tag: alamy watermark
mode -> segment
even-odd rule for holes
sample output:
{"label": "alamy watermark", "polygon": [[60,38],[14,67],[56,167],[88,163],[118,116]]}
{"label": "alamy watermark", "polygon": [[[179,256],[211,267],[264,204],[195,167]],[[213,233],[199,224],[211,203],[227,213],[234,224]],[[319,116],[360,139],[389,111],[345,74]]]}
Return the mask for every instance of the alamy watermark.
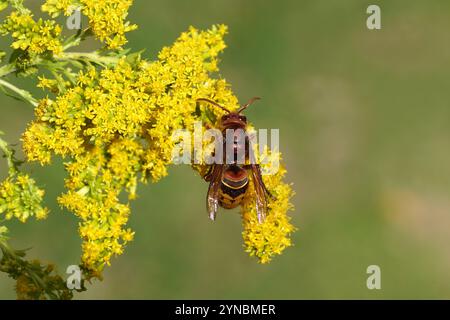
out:
{"label": "alamy watermark", "polygon": [[66,281],[66,285],[68,289],[72,290],[77,289],[75,290],[80,290],[81,288],[81,283],[82,273],[79,266],[77,265],[71,265],[67,267],[66,272],[69,275]]}
{"label": "alamy watermark", "polygon": [[[260,163],[263,175],[271,175],[277,173],[280,167],[279,144],[279,129],[270,129],[270,148],[268,142],[269,134],[269,130],[265,129],[253,130],[249,131],[242,129],[228,129],[221,131],[215,128],[204,129],[202,122],[199,121],[194,123],[194,130],[181,129],[174,131],[171,138],[175,145],[172,151],[172,164],[235,164],[239,165],[256,164]],[[270,155],[267,154],[266,150],[270,150]]]}
{"label": "alamy watermark", "polygon": [[380,30],[381,28],[381,10],[379,6],[377,5],[369,5],[366,11],[367,14],[370,14],[366,21],[366,25],[369,30]]}
{"label": "alamy watermark", "polygon": [[80,30],[82,26],[81,25],[81,10],[80,8],[76,8],[71,15],[67,18],[66,23],[67,28],[70,30]]}
{"label": "alamy watermark", "polygon": [[379,290],[381,289],[381,270],[379,266],[377,265],[369,265],[367,268],[366,272],[370,275],[367,279],[366,284],[367,288],[370,290],[376,289]]}

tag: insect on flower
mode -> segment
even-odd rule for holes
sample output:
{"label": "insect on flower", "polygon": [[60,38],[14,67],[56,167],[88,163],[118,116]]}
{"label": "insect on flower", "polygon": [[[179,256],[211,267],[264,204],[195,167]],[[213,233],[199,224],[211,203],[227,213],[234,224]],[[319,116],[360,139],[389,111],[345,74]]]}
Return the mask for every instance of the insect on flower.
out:
{"label": "insect on flower", "polygon": [[[253,182],[256,196],[255,201],[258,220],[261,224],[266,217],[267,207],[267,199],[272,196],[264,184],[261,173],[260,165],[248,160],[254,158],[248,135],[245,135],[245,139],[239,139],[239,133],[246,132],[247,124],[247,119],[241,113],[255,101],[261,99],[258,97],[254,97],[247,103],[239,108],[236,112],[232,112],[224,107],[213,101],[203,98],[196,100],[207,102],[227,112],[221,119],[219,124],[223,137],[224,149],[228,150],[232,150],[231,155],[224,154],[224,158],[222,163],[214,163],[204,177],[205,180],[210,183],[207,194],[207,211],[211,220],[215,220],[219,204],[222,208],[231,209],[240,205],[245,196],[248,189],[249,177],[250,175]],[[239,154],[244,154],[246,161],[238,161]],[[230,131],[232,132],[231,141],[227,138]],[[226,143],[232,144],[227,148]]]}

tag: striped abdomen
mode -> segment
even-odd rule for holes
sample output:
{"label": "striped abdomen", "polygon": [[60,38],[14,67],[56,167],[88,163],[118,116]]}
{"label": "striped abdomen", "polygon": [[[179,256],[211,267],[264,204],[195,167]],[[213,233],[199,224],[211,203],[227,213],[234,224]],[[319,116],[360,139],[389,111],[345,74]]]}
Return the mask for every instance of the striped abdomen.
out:
{"label": "striped abdomen", "polygon": [[234,208],[239,205],[244,197],[248,187],[248,175],[246,170],[236,165],[229,165],[225,170],[222,176],[222,180],[220,193],[219,204],[224,208],[229,209]]}

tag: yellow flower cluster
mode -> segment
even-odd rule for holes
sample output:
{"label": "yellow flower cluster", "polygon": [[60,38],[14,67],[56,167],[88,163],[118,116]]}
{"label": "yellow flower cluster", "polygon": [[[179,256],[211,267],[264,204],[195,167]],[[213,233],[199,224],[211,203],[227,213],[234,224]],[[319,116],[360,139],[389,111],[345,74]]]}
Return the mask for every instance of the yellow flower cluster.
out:
{"label": "yellow flower cluster", "polygon": [[38,79],[39,81],[37,85],[38,88],[47,89],[53,93],[58,93],[58,81],[54,79],[48,79],[44,76],[38,76]]}
{"label": "yellow flower cluster", "polygon": [[[263,223],[259,223],[256,212],[255,197],[255,192],[252,184],[251,184],[244,200],[244,204],[241,208],[243,227],[243,238],[245,251],[258,258],[260,263],[269,263],[275,254],[281,254],[283,250],[292,245],[290,234],[295,231],[295,227],[290,223],[290,218],[286,213],[293,208],[290,199],[294,194],[290,185],[282,181],[287,170],[281,165],[278,172],[272,175],[263,175],[263,182],[274,198],[269,198],[267,216]],[[280,157],[280,153],[268,153],[268,164],[262,164],[262,169],[268,170],[273,163],[269,157]]]}
{"label": "yellow flower cluster", "polygon": [[134,232],[125,228],[130,210],[128,206],[119,202],[119,196],[123,188],[127,189],[130,194],[134,194],[136,183],[136,172],[139,166],[139,155],[141,151],[135,142],[128,140],[119,140],[112,143],[107,150],[96,147],[84,155],[80,155],[77,160],[66,163],[66,168],[70,175],[66,182],[66,186],[69,191],[58,199],[59,203],[75,213],[81,220],[79,231],[83,241],[83,254],[82,259],[84,267],[94,274],[98,274],[105,264],[109,264],[111,257],[122,253],[124,245],[133,239]]}
{"label": "yellow flower cluster", "polygon": [[61,12],[66,16],[68,16],[72,14],[77,7],[74,0],[46,0],[44,4],[41,6],[41,10],[48,13],[54,18],[58,17],[59,16]]}
{"label": "yellow flower cluster", "polygon": [[[237,106],[237,100],[224,80],[211,78],[210,73],[217,70],[217,56],[224,47],[223,37],[226,32],[226,26],[214,26],[211,30],[202,32],[193,28],[182,34],[175,44],[162,50],[157,61],[151,62],[142,60],[132,61],[122,58],[114,68],[89,69],[79,74],[76,86],[68,89],[54,100],[42,99],[35,111],[36,120],[31,123],[23,136],[23,146],[28,159],[48,163],[53,153],[67,158],[66,167],[70,177],[65,181],[68,192],[59,198],[59,202],[81,218],[80,231],[83,241],[83,266],[94,273],[101,271],[104,265],[108,264],[112,256],[121,253],[126,242],[132,239],[133,233],[125,227],[129,213],[129,205],[118,202],[121,190],[126,190],[130,198],[134,198],[139,174],[143,182],[150,176],[154,182],[167,175],[167,167],[171,162],[172,150],[175,144],[170,138],[174,130],[192,128],[193,124],[204,117],[206,112],[196,104],[196,98],[207,97],[227,106]],[[221,111],[213,109],[209,116],[215,118],[221,115]]]}
{"label": "yellow flower cluster", "polygon": [[67,15],[72,14],[75,9],[80,8],[81,12],[88,17],[90,27],[95,35],[100,41],[105,42],[108,48],[113,49],[117,49],[123,46],[127,41],[124,34],[137,28],[137,26],[129,23],[126,19],[129,7],[133,4],[133,0],[47,0],[42,6],[42,11],[47,12],[54,17],[58,16],[61,12]]}
{"label": "yellow flower cluster", "polygon": [[132,0],[80,0],[80,3],[83,4],[83,12],[88,18],[93,31],[97,38],[105,42],[110,49],[117,49],[124,45],[127,41],[124,34],[137,28],[137,26],[125,21],[128,12],[128,8],[132,5]]}
{"label": "yellow flower cluster", "polygon": [[38,219],[43,219],[47,217],[48,209],[41,206],[42,199],[44,194],[44,191],[40,189],[35,185],[35,181],[25,174],[18,173],[11,176],[4,180],[0,185],[0,214],[4,213],[7,220],[8,220],[14,217],[24,223],[29,217],[34,216]]}
{"label": "yellow flower cluster", "polygon": [[35,21],[31,13],[20,13],[17,11],[13,11],[0,26],[0,32],[2,35],[11,34],[15,41],[11,44],[11,48],[27,51],[30,55],[41,54],[49,51],[55,54],[62,52],[62,46],[59,37],[61,33],[61,27],[52,20],[46,20],[40,19]]}

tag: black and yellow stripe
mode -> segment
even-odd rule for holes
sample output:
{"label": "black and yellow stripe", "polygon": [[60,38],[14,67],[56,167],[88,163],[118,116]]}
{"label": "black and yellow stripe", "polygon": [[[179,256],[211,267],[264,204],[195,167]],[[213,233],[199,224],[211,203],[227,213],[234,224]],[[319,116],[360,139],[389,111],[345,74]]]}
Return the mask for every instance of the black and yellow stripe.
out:
{"label": "black and yellow stripe", "polygon": [[239,205],[244,197],[248,187],[248,176],[246,172],[243,168],[236,166],[231,166],[223,173],[221,188],[221,192],[219,200],[221,206],[228,209],[234,208]]}

